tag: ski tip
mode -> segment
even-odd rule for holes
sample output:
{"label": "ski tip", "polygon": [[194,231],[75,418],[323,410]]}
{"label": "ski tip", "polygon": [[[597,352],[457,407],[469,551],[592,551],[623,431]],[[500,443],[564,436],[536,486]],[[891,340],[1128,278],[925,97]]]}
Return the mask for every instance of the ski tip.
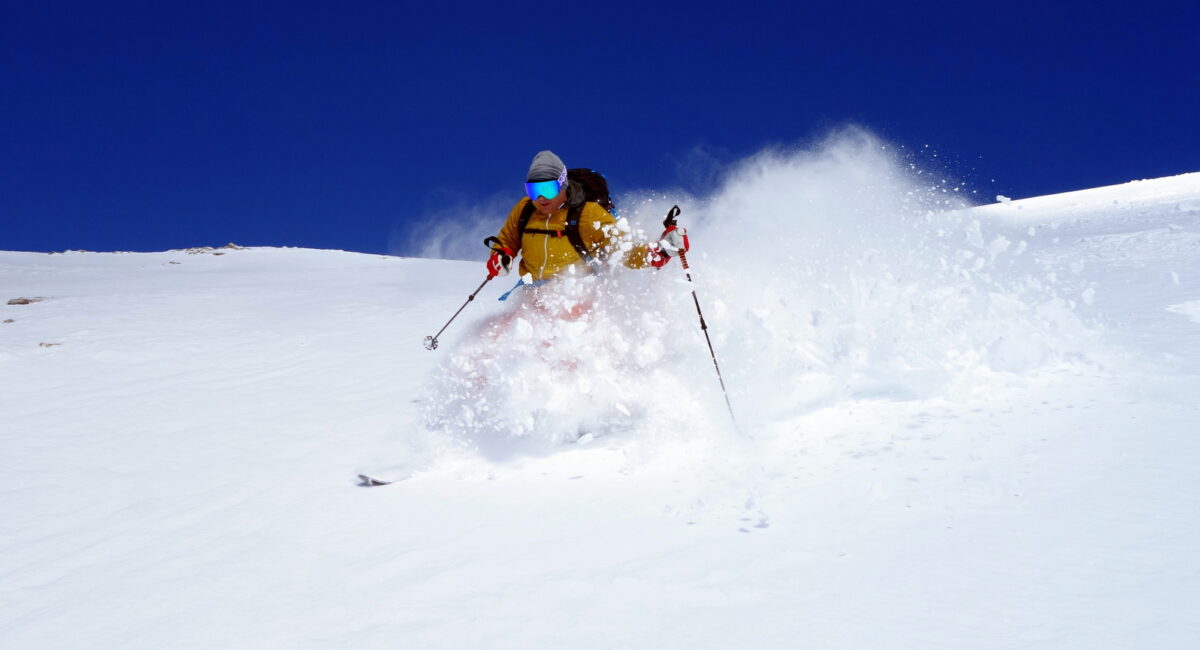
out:
{"label": "ski tip", "polygon": [[363,474],[359,474],[358,479],[360,480],[359,487],[369,487],[386,485],[391,484],[391,481],[387,481],[383,480]]}

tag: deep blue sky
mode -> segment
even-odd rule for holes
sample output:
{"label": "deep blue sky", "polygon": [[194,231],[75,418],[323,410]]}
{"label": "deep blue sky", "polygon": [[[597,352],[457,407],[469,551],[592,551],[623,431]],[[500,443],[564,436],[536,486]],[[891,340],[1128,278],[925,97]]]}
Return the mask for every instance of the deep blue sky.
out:
{"label": "deep blue sky", "polygon": [[553,148],[570,164],[604,170],[616,191],[696,184],[681,166],[697,149],[727,163],[768,146],[803,144],[846,122],[858,123],[913,151],[927,144],[940,155],[922,160],[967,181],[984,195],[1028,196],[1200,170],[1200,2],[888,3],[594,3],[498,4],[436,3],[76,2],[0,0],[0,250],[154,250],[199,245],[289,245],[385,252],[392,230],[452,203],[471,204],[507,191],[516,201],[527,163],[538,149]]}

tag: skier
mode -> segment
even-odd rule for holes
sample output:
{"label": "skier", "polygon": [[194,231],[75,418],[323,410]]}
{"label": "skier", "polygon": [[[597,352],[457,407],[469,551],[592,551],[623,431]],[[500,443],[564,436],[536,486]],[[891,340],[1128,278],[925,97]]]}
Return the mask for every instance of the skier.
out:
{"label": "skier", "polygon": [[[589,170],[574,170],[569,178],[567,167],[557,155],[548,150],[537,153],[530,165],[525,186],[528,197],[517,201],[497,237],[489,238],[493,252],[486,264],[489,277],[507,274],[517,253],[521,253],[519,287],[525,284],[537,285],[552,279],[573,266],[583,265],[597,272],[611,256],[622,251],[624,232],[614,216],[601,203],[610,204],[603,177]],[[676,254],[688,251],[689,243],[686,231],[670,225],[656,243],[627,246],[622,263],[629,268],[662,267]]]}
{"label": "skier", "polygon": [[[654,309],[658,292],[624,291],[630,287],[649,287],[628,276],[612,283],[600,272],[607,266],[662,268],[675,256],[686,270],[689,241],[685,230],[675,225],[680,211],[677,205],[668,214],[658,241],[636,244],[630,240],[628,226],[614,217],[605,179],[590,169],[569,169],[552,151],[541,151],[533,158],[525,184],[527,195],[515,204],[497,235],[484,240],[493,249],[486,265],[488,276],[437,335],[426,337],[426,349],[436,350],[439,335],[493,278],[508,274],[519,253],[521,280],[500,301],[519,291],[516,306],[481,322],[460,353],[451,358],[438,375],[440,399],[430,400],[426,417],[430,428],[451,428],[485,444],[496,435],[523,436],[554,425],[555,414],[567,409],[587,414],[574,435],[607,430],[604,414],[610,398],[627,418],[632,413],[619,403],[628,397],[615,379],[627,370],[650,368],[665,351],[659,346],[631,345],[623,327],[644,316],[655,327]],[[691,293],[707,341],[708,335],[695,291]]]}

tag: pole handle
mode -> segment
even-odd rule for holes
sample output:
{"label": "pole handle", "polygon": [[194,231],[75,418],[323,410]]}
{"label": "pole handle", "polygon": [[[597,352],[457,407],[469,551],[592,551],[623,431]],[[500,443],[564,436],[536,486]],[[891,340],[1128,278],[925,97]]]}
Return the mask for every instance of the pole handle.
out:
{"label": "pole handle", "polygon": [[666,218],[663,223],[664,228],[668,228],[677,225],[677,218],[681,212],[679,206],[675,205],[669,211]]}
{"label": "pole handle", "polygon": [[[680,214],[681,210],[678,205],[674,205],[668,212],[663,224],[664,228],[670,228],[678,225],[677,218]],[[685,253],[682,251],[675,253],[680,259],[682,265],[685,270],[689,269],[689,265],[687,261]]]}

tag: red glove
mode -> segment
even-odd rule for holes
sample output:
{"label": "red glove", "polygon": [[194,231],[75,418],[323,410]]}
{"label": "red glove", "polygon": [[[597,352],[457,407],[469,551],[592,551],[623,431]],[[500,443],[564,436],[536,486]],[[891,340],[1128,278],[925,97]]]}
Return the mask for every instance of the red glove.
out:
{"label": "red glove", "polygon": [[507,247],[492,248],[493,252],[487,262],[488,279],[503,275],[507,275],[510,271],[511,264],[515,253]]}
{"label": "red glove", "polygon": [[677,256],[690,250],[690,244],[686,229],[675,226],[669,226],[664,231],[659,241],[651,247],[651,264],[656,268],[660,268],[666,264],[672,256]]}

